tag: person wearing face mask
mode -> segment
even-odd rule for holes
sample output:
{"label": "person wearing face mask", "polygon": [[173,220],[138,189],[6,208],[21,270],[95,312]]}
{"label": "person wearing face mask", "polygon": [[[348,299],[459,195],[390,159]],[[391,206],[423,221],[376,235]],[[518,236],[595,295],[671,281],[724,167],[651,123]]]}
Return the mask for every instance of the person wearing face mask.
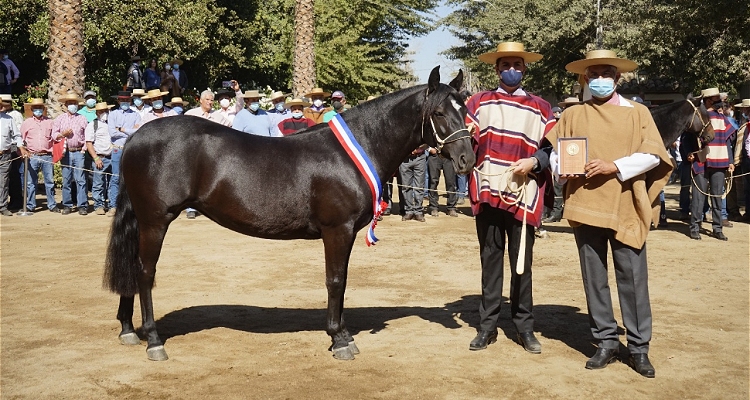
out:
{"label": "person wearing face mask", "polygon": [[45,115],[46,106],[44,100],[40,98],[34,98],[28,103],[24,104],[32,110],[32,116],[23,121],[21,128],[21,133],[24,145],[19,147],[22,156],[29,159],[28,166],[28,174],[23,178],[27,189],[27,210],[33,212],[36,207],[36,189],[39,171],[42,172],[47,200],[47,207],[52,212],[60,213],[55,196],[55,188],[53,175],[52,152],[53,141],[52,132],[52,120]]}
{"label": "person wearing face mask", "polygon": [[87,124],[85,131],[86,148],[93,161],[93,167],[96,171],[93,176],[92,191],[92,196],[94,203],[94,210],[96,215],[105,215],[105,194],[107,190],[107,173],[111,173],[111,166],[112,144],[107,122],[110,109],[115,106],[109,105],[105,102],[95,104],[95,110],[97,118]]}
{"label": "person wearing face mask", "polygon": [[140,125],[144,124],[155,119],[166,117],[179,115],[176,111],[169,107],[163,100],[163,96],[168,94],[168,92],[164,92],[157,89],[153,89],[146,93],[146,95],[142,98],[147,101],[151,102],[151,106],[148,112],[142,117]]}
{"label": "person wearing face mask", "polygon": [[170,102],[165,103],[166,108],[167,107],[172,109],[170,110],[175,113],[177,115],[182,115],[184,112],[184,107],[188,104],[180,97],[172,97],[170,101]]}
{"label": "person wearing face mask", "polygon": [[346,99],[344,93],[338,90],[333,92],[331,96],[331,104],[332,108],[324,114],[322,122],[327,123],[337,115],[345,111]]}
{"label": "person wearing face mask", "polygon": [[309,119],[304,117],[303,108],[310,106],[310,103],[304,101],[298,98],[295,98],[284,104],[285,108],[290,111],[288,112],[289,117],[278,123],[278,128],[283,136],[291,135],[299,131],[315,125],[315,121]]}
{"label": "person wearing face mask", "polygon": [[244,101],[246,108],[237,113],[232,123],[232,128],[238,130],[255,135],[272,137],[277,136],[282,136],[277,127],[271,125],[271,121],[267,112],[260,107],[260,103],[261,95],[258,90],[248,90],[241,97]]}
{"label": "person wearing face mask", "polygon": [[[566,64],[566,70],[582,76],[593,97],[580,105],[566,109],[548,137],[554,149],[550,157],[553,172],[560,183],[564,183],[565,205],[563,216],[572,226],[580,261],[591,332],[598,346],[595,354],[585,364],[586,369],[600,369],[617,360],[620,346],[617,323],[614,314],[608,280],[607,253],[611,246],[621,312],[630,354],[627,362],[635,371],[647,378],[655,378],[655,369],[648,358],[649,346],[652,334],[652,319],[648,287],[646,239],[652,221],[659,221],[658,196],[673,171],[671,161],[648,108],[617,93],[615,87],[623,72],[629,72],[639,67],[635,62],[620,58],[611,50],[595,50],[587,53],[585,59]],[[558,144],[558,138],[586,138],[588,156],[584,167],[585,175],[559,175],[558,153],[574,155],[583,150],[576,146]]]}
{"label": "person wearing face mask", "polygon": [[138,55],[131,57],[131,64],[127,71],[127,82],[126,84],[127,90],[131,91],[134,89],[144,89],[145,85],[144,85],[142,72],[140,66],[140,62],[141,58]]}
{"label": "person wearing face mask", "polygon": [[180,96],[180,91],[175,79],[174,75],[172,71],[171,63],[165,63],[162,70],[160,74],[161,78],[160,89],[163,92],[167,92],[174,96]]}
{"label": "person wearing face mask", "polygon": [[[109,207],[108,216],[114,216],[117,204],[117,198],[119,191],[119,167],[123,149],[128,137],[135,133],[142,123],[140,115],[131,109],[131,93],[127,91],[119,91],[116,97],[117,103],[115,108],[109,112],[107,125],[113,148],[111,156],[111,162],[112,174],[108,191]],[[153,107],[157,105],[152,102]]]}
{"label": "person wearing face mask", "polygon": [[[542,147],[544,137],[555,122],[549,102],[527,92],[520,86],[528,65],[543,58],[542,54],[526,51],[522,42],[503,42],[498,45],[496,51],[479,55],[480,61],[493,65],[500,84],[496,89],[478,93],[468,98],[466,124],[474,138],[477,159],[474,171],[469,178],[469,197],[479,243],[482,275],[479,331],[469,346],[470,350],[482,350],[497,340],[497,326],[502,300],[505,244],[507,240],[511,274],[510,300],[512,321],[517,331],[516,339],[526,351],[535,354],[541,353],[541,344],[534,335],[534,325],[532,287],[532,251],[534,240],[534,230],[541,222],[543,203],[542,171],[548,164],[547,147]],[[517,195],[506,186],[509,179],[525,186],[526,198],[522,207],[516,205]],[[516,267],[519,261],[524,265],[521,274]],[[519,260],[519,253],[526,255]]]}
{"label": "person wearing face mask", "polygon": [[131,92],[132,102],[131,108],[134,112],[138,113],[142,120],[151,110],[152,106],[146,103],[151,99],[146,97],[146,91],[142,89],[135,89]]}
{"label": "person wearing face mask", "polygon": [[[71,214],[74,205],[78,207],[79,215],[87,215],[88,211],[87,188],[84,170],[85,150],[85,129],[88,122],[86,118],[78,113],[79,96],[75,92],[70,91],[58,99],[65,107],[65,112],[56,117],[53,121],[52,137],[56,141],[65,140],[65,149],[60,162],[62,169],[62,184],[63,204],[62,215]],[[75,205],[73,198],[74,190],[76,195]],[[75,181],[75,189],[73,186]]]}
{"label": "person wearing face mask", "polygon": [[4,87],[0,87],[0,93],[11,94],[12,92],[12,86],[17,80],[20,74],[19,70],[13,61],[9,59],[9,53],[7,49],[0,49],[0,61],[3,65],[5,72]]}
{"label": "person wearing face mask", "polygon": [[78,114],[83,115],[86,119],[88,123],[96,119],[96,114],[95,107],[97,103],[97,95],[95,91],[91,90],[85,91],[83,96],[84,102],[84,106],[79,109]]}
{"label": "person wearing face mask", "polygon": [[[275,130],[278,129],[278,124],[282,121],[290,117],[290,112],[285,106],[286,97],[289,95],[284,93],[280,91],[273,91],[269,97],[269,99],[271,102],[271,108],[267,110],[271,124]],[[275,136],[282,136],[281,131],[275,132]]]}
{"label": "person wearing face mask", "polygon": [[[9,187],[10,199],[8,206],[9,211],[21,210],[25,201],[23,197],[23,160],[15,157],[16,159],[12,161]],[[10,94],[0,94],[0,99],[9,104],[5,109],[5,113],[12,118],[18,133],[24,120],[24,116],[17,110],[13,106],[14,100]],[[19,149],[14,143],[13,148],[13,153],[21,154]]]}
{"label": "person wearing face mask", "polygon": [[[237,113],[241,111],[244,105],[243,94],[240,90],[239,83],[235,80],[231,80],[231,86],[228,88],[219,90],[216,95],[216,99],[220,105],[219,113],[232,123]],[[232,104],[231,98],[235,97],[235,103]]]}
{"label": "person wearing face mask", "polygon": [[322,88],[315,88],[304,96],[311,100],[312,104],[308,107],[304,107],[304,117],[312,120],[318,123],[322,123],[324,114],[332,110],[332,108],[325,107],[323,100],[326,97],[330,96],[330,92],[324,92]]}
{"label": "person wearing face mask", "polygon": [[204,90],[200,96],[200,106],[185,112],[186,115],[196,116],[207,119],[225,126],[231,127],[231,122],[224,117],[219,111],[213,109],[214,97],[214,93],[210,90]]}
{"label": "person wearing face mask", "polygon": [[19,147],[23,145],[21,134],[16,124],[11,116],[5,112],[11,109],[11,103],[3,99],[0,99],[0,215],[7,216],[12,216],[13,214],[8,208],[11,171],[11,161],[14,157],[13,146]]}
{"label": "person wearing face mask", "polygon": [[182,67],[183,61],[177,58],[176,58],[171,61],[172,73],[175,79],[175,83],[177,84],[177,90],[178,94],[176,96],[174,88],[172,92],[172,97],[179,97],[183,95],[185,90],[188,85],[188,78],[186,73]]}
{"label": "person wearing face mask", "polygon": [[[745,202],[744,214],[739,220],[743,222],[750,222],[750,131],[748,123],[750,119],[750,99],[742,99],[741,102],[735,105],[736,115],[739,118],[740,128],[737,133],[737,147],[740,151],[735,153],[735,164],[741,167],[740,174],[747,174],[742,177],[743,181],[743,185]],[[739,158],[739,163],[736,162]]]}

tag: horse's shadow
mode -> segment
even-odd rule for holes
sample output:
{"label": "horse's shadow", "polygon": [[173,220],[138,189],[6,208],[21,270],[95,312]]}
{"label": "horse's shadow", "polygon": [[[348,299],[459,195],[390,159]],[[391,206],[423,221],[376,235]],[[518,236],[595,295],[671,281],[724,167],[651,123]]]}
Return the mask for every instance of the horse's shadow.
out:
{"label": "horse's shadow", "polygon": [[[205,330],[222,327],[251,333],[278,333],[308,331],[324,331],[326,314],[326,309],[275,308],[241,305],[206,305],[185,308],[168,313],[157,321],[159,335],[164,342],[171,338]],[[345,313],[347,328],[354,336],[363,332],[374,334],[388,328],[389,321],[412,316],[416,316],[430,322],[439,324],[448,329],[459,329],[463,327],[459,320],[474,329],[478,329],[479,319],[478,309],[480,300],[480,295],[469,295],[440,307],[401,306],[389,307],[362,307],[346,308]],[[572,348],[588,356],[592,356],[595,350],[589,341],[588,316],[575,307],[560,305],[547,305],[543,304],[534,306],[535,330],[546,338],[560,341]],[[511,340],[515,340],[516,330],[510,318],[510,308],[507,298],[503,297],[504,306],[497,327]],[[467,347],[474,333],[467,333]],[[140,327],[137,334],[143,337]]]}

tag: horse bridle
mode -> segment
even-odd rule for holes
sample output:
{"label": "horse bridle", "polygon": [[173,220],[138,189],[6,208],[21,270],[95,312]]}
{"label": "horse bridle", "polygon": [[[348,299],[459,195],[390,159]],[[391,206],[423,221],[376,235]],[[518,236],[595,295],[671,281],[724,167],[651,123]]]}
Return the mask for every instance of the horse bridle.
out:
{"label": "horse bridle", "polygon": [[[692,125],[692,122],[696,115],[703,125],[700,131],[698,132],[697,137],[700,139],[708,126],[711,124],[710,118],[706,121],[703,120],[700,113],[699,108],[697,107],[688,99],[689,100],[685,100],[694,108],[694,111],[693,118],[691,118],[690,123],[688,126]],[[701,140],[699,140],[700,144]]]}
{"label": "horse bridle", "polygon": [[[441,139],[437,133],[437,130],[433,120],[431,115],[429,118],[433,132],[433,136],[435,140],[436,144],[436,150],[439,155],[445,144],[451,143],[459,140],[466,139],[471,139],[471,135],[469,130],[465,127],[457,130],[453,132],[444,139]],[[422,138],[424,142],[424,136],[425,114],[423,114],[422,123]],[[465,134],[457,137],[452,139],[452,137],[457,134],[465,131]],[[430,93],[426,93],[425,100],[426,100],[429,94]]]}

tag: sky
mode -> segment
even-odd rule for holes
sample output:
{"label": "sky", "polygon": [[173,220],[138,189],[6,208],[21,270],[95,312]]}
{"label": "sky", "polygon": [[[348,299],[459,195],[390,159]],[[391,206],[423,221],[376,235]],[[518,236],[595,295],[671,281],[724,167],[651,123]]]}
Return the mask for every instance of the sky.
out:
{"label": "sky", "polygon": [[[435,66],[440,65],[441,79],[443,83],[450,81],[448,78],[453,76],[454,72],[460,68],[460,62],[448,59],[438,54],[452,46],[460,44],[460,40],[454,37],[447,29],[440,28],[425,36],[412,38],[409,42],[409,51],[415,52],[410,57],[415,61],[411,64],[415,74],[418,78],[418,84],[426,84],[431,71]],[[452,11],[449,7],[442,5],[436,9],[437,19],[447,16]]]}

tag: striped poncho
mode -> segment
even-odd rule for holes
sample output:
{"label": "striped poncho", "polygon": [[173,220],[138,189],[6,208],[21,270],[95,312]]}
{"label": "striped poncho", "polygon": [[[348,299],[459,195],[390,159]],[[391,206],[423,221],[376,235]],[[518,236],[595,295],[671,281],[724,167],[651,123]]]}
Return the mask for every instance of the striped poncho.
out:
{"label": "striped poncho", "polygon": [[712,110],[708,112],[715,135],[714,139],[707,145],[708,149],[705,162],[694,161],[692,167],[694,174],[703,174],[706,167],[713,168],[728,168],[730,163],[729,141],[731,136],[737,131],[725,116]]}
{"label": "striped poncho", "polygon": [[477,157],[476,170],[472,173],[469,183],[469,195],[474,216],[479,213],[483,204],[511,212],[517,220],[522,221],[525,207],[527,211],[526,222],[534,226],[540,226],[543,207],[543,194],[540,189],[540,180],[530,175],[527,188],[526,201],[521,200],[518,205],[508,205],[517,201],[515,191],[523,182],[523,177],[507,171],[509,166],[519,159],[531,157],[539,148],[542,140],[556,123],[549,103],[518,88],[512,95],[499,88],[497,90],[481,92],[471,97],[467,103],[467,125],[474,125],[475,152]]}

